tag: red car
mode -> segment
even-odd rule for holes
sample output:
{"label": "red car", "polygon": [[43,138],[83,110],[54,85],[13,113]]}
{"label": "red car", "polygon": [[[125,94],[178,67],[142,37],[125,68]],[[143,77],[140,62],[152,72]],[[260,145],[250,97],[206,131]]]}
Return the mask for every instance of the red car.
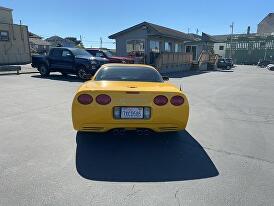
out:
{"label": "red car", "polygon": [[109,61],[109,63],[123,63],[132,64],[134,63],[134,59],[129,57],[124,57],[114,56],[110,51],[101,49],[91,48],[85,50],[89,52],[89,53],[95,57],[99,57],[108,59]]}

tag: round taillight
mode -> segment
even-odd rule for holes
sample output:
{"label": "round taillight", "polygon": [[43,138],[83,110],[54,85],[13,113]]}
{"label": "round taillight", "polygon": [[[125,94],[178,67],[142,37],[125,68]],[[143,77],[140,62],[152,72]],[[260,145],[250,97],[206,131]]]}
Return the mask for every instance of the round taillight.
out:
{"label": "round taillight", "polygon": [[184,102],[184,98],[181,96],[173,96],[170,101],[172,105],[177,106],[179,106],[183,104]]}
{"label": "round taillight", "polygon": [[159,106],[162,106],[168,103],[168,98],[167,97],[162,95],[159,95],[154,98],[154,103]]}
{"label": "round taillight", "polygon": [[78,96],[78,101],[80,104],[87,105],[92,103],[93,99],[91,95],[87,94],[82,94]]}
{"label": "round taillight", "polygon": [[111,101],[111,97],[105,94],[101,94],[96,97],[96,102],[101,105],[106,105],[110,103]]}

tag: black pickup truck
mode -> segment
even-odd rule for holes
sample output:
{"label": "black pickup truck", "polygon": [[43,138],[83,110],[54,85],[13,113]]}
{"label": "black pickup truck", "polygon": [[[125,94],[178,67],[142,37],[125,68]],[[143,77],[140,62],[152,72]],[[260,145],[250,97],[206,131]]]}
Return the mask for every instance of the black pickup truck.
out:
{"label": "black pickup truck", "polygon": [[76,74],[80,78],[84,80],[88,79],[91,76],[104,64],[108,63],[108,59],[93,56],[89,53],[83,49],[75,48],[59,47],[51,48],[48,56],[42,56],[38,55],[32,57],[32,67],[37,68],[40,73],[42,77],[48,76],[52,72],[59,72],[64,75],[71,74]]}

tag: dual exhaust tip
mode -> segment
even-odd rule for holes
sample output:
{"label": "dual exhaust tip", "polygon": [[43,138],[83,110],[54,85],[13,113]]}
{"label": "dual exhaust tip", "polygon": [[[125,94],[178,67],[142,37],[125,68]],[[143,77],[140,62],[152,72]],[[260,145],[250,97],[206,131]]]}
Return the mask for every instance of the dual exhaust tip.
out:
{"label": "dual exhaust tip", "polygon": [[[151,134],[152,132],[151,130],[147,129],[139,129],[135,130],[135,131],[138,136],[147,136]],[[116,136],[121,136],[125,135],[127,130],[125,129],[114,129],[113,131],[112,129],[112,134]]]}

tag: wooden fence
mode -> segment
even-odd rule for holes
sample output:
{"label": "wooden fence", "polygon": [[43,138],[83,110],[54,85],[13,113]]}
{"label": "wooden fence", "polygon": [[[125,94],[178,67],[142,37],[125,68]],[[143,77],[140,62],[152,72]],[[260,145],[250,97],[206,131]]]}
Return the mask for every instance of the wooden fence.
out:
{"label": "wooden fence", "polygon": [[162,53],[156,58],[155,63],[156,68],[162,69],[175,68],[182,68],[186,65],[191,65],[192,63],[192,54],[190,53]]}

